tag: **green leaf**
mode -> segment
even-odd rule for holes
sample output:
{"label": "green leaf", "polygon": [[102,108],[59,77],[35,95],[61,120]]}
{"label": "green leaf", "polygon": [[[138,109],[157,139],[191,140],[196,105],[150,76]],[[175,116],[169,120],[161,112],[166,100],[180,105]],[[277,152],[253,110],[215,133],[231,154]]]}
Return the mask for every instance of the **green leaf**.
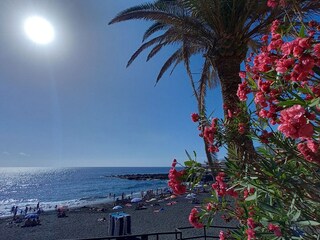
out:
{"label": "green leaf", "polygon": [[191,160],[187,161],[185,161],[184,164],[186,167],[192,167],[193,163],[193,161]]}
{"label": "green leaf", "polygon": [[303,221],[297,222],[295,223],[301,226],[319,226],[320,224],[320,223],[315,221],[309,220],[311,221]]}
{"label": "green leaf", "polygon": [[193,160],[187,150],[185,150],[185,152],[187,156],[190,161],[194,161]]}
{"label": "green leaf", "polygon": [[245,200],[246,201],[251,201],[256,199],[257,197],[257,191],[252,195],[248,196]]}
{"label": "green leaf", "polygon": [[193,151],[193,153],[196,160],[197,155],[196,152],[197,151]]}
{"label": "green leaf", "polygon": [[298,90],[298,91],[305,94],[309,94],[311,92],[307,91],[309,90],[304,88],[300,87],[296,89]]}
{"label": "green leaf", "polygon": [[304,102],[299,100],[295,100],[297,99],[293,100],[289,100],[280,102],[278,105],[279,106],[289,107],[295,105],[295,104],[304,105]]}
{"label": "green leaf", "polygon": [[268,204],[261,202],[260,201],[259,205],[261,208],[262,209],[268,212],[275,214],[279,214],[279,210],[278,212],[275,208]]}
{"label": "green leaf", "polygon": [[318,106],[320,103],[320,98],[315,98],[317,99],[314,99],[310,102],[309,107]]}
{"label": "green leaf", "polygon": [[300,209],[299,212],[298,210],[292,218],[292,221],[296,222],[299,218],[301,214],[301,213]]}
{"label": "green leaf", "polygon": [[300,29],[299,36],[299,37],[303,38],[306,37],[305,28],[303,24]]}

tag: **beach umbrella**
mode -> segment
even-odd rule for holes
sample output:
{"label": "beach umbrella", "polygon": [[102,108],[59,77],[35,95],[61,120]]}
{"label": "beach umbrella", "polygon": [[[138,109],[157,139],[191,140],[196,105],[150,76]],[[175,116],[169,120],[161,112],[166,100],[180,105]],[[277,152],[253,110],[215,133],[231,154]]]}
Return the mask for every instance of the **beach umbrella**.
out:
{"label": "beach umbrella", "polygon": [[151,198],[151,199],[146,201],[146,202],[150,202],[158,200],[155,198]]}
{"label": "beach umbrella", "polygon": [[118,206],[115,206],[111,209],[115,210],[122,209],[122,206],[116,205]]}
{"label": "beach umbrella", "polygon": [[31,213],[24,216],[26,217],[23,218],[28,219],[35,219],[39,218],[39,215],[35,213]]}
{"label": "beach umbrella", "polygon": [[140,198],[133,198],[131,201],[131,203],[136,203],[142,201],[142,199]]}
{"label": "beach umbrella", "polygon": [[192,193],[188,194],[187,194],[186,198],[189,199],[195,198],[196,196],[196,194]]}

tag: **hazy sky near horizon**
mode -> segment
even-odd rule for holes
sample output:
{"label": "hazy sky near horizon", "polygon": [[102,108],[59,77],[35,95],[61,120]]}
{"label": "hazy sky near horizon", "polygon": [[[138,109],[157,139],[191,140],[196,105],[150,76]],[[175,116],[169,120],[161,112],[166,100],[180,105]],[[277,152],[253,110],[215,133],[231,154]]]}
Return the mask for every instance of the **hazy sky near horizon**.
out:
{"label": "hazy sky near horizon", "polygon": [[[197,125],[191,121],[190,114],[196,111],[196,103],[186,74],[183,66],[178,67],[171,76],[167,73],[155,88],[155,80],[162,65],[170,53],[170,47],[150,62],[145,62],[146,54],[141,55],[129,68],[125,67],[128,60],[141,43],[143,33],[151,23],[140,21],[133,21],[110,25],[106,24],[120,11],[145,1],[129,0],[1,0],[0,5],[0,29],[1,33],[0,72],[1,81],[0,94],[0,167],[17,166],[41,166],[45,167],[84,166],[169,166],[174,158],[181,162],[186,159],[185,150],[198,152],[198,161],[205,160],[202,140],[198,135]],[[23,21],[31,15],[39,15],[50,21],[55,30],[56,36],[54,41],[47,45],[38,45],[28,40],[23,30]],[[221,116],[221,96],[218,88],[207,96],[216,115]],[[198,59],[195,59],[193,72],[199,72]]]}

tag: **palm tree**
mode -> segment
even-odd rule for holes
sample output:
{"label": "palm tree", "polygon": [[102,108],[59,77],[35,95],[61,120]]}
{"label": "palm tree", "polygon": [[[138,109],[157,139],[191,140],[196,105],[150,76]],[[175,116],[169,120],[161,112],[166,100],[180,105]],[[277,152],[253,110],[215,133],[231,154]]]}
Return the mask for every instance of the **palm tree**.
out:
{"label": "palm tree", "polygon": [[[201,105],[205,98],[205,91],[211,78],[212,70],[216,70],[220,82],[223,100],[224,104],[232,111],[240,105],[239,99],[236,95],[238,85],[241,81],[239,75],[240,65],[246,57],[249,46],[259,41],[259,36],[268,32],[270,26],[273,20],[281,19],[287,15],[292,16],[299,13],[319,12],[320,1],[308,0],[291,0],[284,12],[281,8],[270,9],[267,5],[267,1],[257,0],[158,0],[154,2],[132,7],[119,13],[109,24],[136,19],[153,21],[151,27],[147,29],[143,37],[143,44],[132,56],[128,63],[129,66],[142,51],[152,47],[147,59],[148,60],[154,56],[164,47],[168,45],[174,45],[178,47],[163,65],[157,78],[157,82],[161,79],[162,75],[171,67],[183,62],[190,78],[193,89],[195,88],[190,69],[190,59],[192,55],[202,54],[204,58],[203,70],[196,96],[198,101],[199,109],[205,109]],[[245,162],[255,155],[252,139],[245,135],[234,134],[228,148],[235,146],[239,154],[239,158]],[[223,112],[227,116],[227,108]],[[247,116],[246,110],[242,115]]]}

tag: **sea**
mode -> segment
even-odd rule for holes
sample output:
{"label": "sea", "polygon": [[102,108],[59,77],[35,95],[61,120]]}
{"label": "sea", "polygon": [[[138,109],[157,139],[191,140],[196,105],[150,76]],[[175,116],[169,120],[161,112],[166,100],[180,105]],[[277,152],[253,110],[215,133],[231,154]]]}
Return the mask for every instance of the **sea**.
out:
{"label": "sea", "polygon": [[43,211],[54,210],[56,206],[67,206],[70,208],[105,202],[110,202],[114,201],[114,196],[119,197],[124,193],[126,196],[139,197],[142,191],[162,189],[163,191],[167,191],[167,180],[148,180],[144,181],[138,180],[128,180],[115,177],[115,175],[132,174],[159,173],[168,173],[170,168],[162,167],[99,167],[77,168],[38,168],[30,167],[18,168],[12,167],[10,168],[0,168],[0,217],[12,216],[11,211],[12,206],[18,206],[19,211],[23,211],[27,205],[27,207],[35,208],[39,201],[40,207]]}

